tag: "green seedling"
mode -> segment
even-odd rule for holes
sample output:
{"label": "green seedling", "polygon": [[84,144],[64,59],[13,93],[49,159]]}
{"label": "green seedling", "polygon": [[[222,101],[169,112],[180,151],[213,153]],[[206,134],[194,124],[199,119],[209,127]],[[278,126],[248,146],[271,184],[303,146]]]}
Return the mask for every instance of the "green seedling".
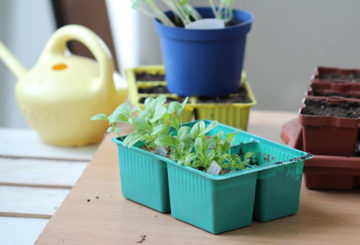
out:
{"label": "green seedling", "polygon": [[[201,15],[198,13],[194,7],[192,7],[188,0],[161,0],[161,2],[167,6],[174,14],[175,18],[175,23],[167,16],[162,12],[158,6],[158,1],[154,0],[131,0],[133,8],[140,11],[144,14],[152,18],[156,18],[162,22],[165,25],[173,27],[177,25],[174,24],[185,26],[193,21],[202,19]],[[215,18],[221,19],[226,23],[230,21],[233,17],[233,6],[236,0],[220,0],[217,8],[214,0],[208,0],[214,14]]]}
{"label": "green seedling", "polygon": [[137,107],[133,108],[127,103],[123,104],[116,108],[112,114],[108,116],[102,113],[98,114],[91,118],[91,120],[105,120],[110,124],[106,132],[114,132],[119,135],[121,134],[120,125],[125,124],[133,127],[134,132],[126,137],[123,143],[125,146],[130,147],[141,141],[147,149],[151,151],[155,150],[158,146],[156,143],[156,139],[161,136],[169,134],[172,127],[178,129],[181,123],[181,114],[189,98],[186,98],[182,104],[176,102],[172,102],[168,105],[166,105],[166,96],[160,96],[156,98],[150,97],[146,99],[144,104],[145,108],[142,112],[138,112],[141,110]]}
{"label": "green seedling", "polygon": [[98,114],[91,118],[91,120],[106,120],[109,124],[108,132],[121,133],[120,126],[126,124],[133,127],[134,132],[126,137],[123,142],[125,146],[130,148],[139,142],[143,143],[146,149],[153,152],[161,147],[166,148],[167,155],[170,159],[177,162],[182,165],[186,165],[200,170],[207,171],[214,160],[221,168],[221,173],[229,172],[244,169],[254,156],[250,151],[242,156],[231,153],[231,148],[234,138],[238,131],[227,134],[224,140],[222,131],[212,136],[207,135],[218,126],[218,122],[214,121],[207,126],[204,121],[199,121],[191,127],[181,126],[181,115],[189,98],[186,98],[181,104],[177,102],[172,102],[166,105],[166,96],[161,96],[156,98],[150,97],[145,100],[144,105],[144,110],[140,112],[138,107],[133,108],[128,104],[123,104],[116,108],[112,114],[108,116],[105,114]]}

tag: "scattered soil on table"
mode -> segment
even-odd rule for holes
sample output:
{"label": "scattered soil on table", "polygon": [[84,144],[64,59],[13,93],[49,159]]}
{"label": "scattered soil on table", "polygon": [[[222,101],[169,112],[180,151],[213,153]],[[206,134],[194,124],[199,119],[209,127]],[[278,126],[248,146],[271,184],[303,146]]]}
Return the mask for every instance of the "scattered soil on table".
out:
{"label": "scattered soil on table", "polygon": [[219,104],[238,103],[249,103],[252,101],[251,100],[248,95],[246,90],[242,85],[236,92],[231,94],[227,96],[211,97],[198,97],[197,103],[210,103]]}
{"label": "scattered soil on table", "polygon": [[139,93],[154,94],[166,94],[170,92],[168,91],[166,86],[160,85],[156,86],[143,88],[139,88],[138,91]]}
{"label": "scattered soil on table", "polygon": [[139,72],[138,72],[135,73],[136,81],[165,81],[165,75],[158,73]]}
{"label": "scattered soil on table", "polygon": [[359,119],[360,117],[360,103],[358,102],[343,102],[334,104],[324,100],[315,100],[307,99],[305,102],[306,107],[302,110],[302,114],[307,115],[329,116],[336,117],[350,118]]}
{"label": "scattered soil on table", "polygon": [[87,199],[87,202],[91,202],[91,199]]}
{"label": "scattered soil on table", "polygon": [[332,72],[334,73],[328,72],[324,72],[319,74],[319,79],[322,80],[331,80],[353,82],[360,82],[360,73],[356,73],[344,74],[338,73]]}
{"label": "scattered soil on table", "polygon": [[340,94],[342,93],[332,92],[324,92],[313,90],[310,94],[310,95],[317,96],[331,97],[332,96],[342,97],[349,98],[360,98],[360,95]]}
{"label": "scattered soil on table", "polygon": [[145,234],[140,236],[140,240],[136,241],[136,243],[143,243],[146,239],[146,235]]}

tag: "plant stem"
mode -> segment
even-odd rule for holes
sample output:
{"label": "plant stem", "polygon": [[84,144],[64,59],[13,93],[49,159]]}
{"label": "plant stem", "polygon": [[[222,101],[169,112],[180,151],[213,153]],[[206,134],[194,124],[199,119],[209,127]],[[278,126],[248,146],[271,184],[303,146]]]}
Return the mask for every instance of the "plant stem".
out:
{"label": "plant stem", "polygon": [[159,9],[153,1],[154,0],[150,0],[148,3],[148,4],[154,12],[157,17],[163,24],[169,26],[173,27],[175,26],[169,18]]}
{"label": "plant stem", "polygon": [[185,25],[186,21],[184,17],[181,12],[177,9],[177,7],[173,1],[171,0],[163,0],[163,1],[173,12],[176,19],[176,17],[180,18],[181,22]]}
{"label": "plant stem", "polygon": [[219,18],[219,17],[217,13],[215,5],[213,0],[209,0],[210,5],[214,14],[215,18]]}
{"label": "plant stem", "polygon": [[196,20],[198,20],[202,19],[201,15],[197,12],[195,8],[193,8],[190,4],[186,4],[184,7],[189,11],[191,16]]}

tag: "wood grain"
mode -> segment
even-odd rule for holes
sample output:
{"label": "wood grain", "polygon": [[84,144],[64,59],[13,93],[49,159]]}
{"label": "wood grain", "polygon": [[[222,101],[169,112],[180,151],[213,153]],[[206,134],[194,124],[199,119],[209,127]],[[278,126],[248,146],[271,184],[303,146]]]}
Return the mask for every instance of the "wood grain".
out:
{"label": "wood grain", "polygon": [[[360,190],[350,192],[311,191],[302,186],[300,209],[297,215],[280,219],[266,223],[253,222],[252,226],[218,235],[214,235],[177,220],[168,214],[162,214],[122,198],[121,192],[116,148],[108,136],[100,146],[92,161],[57,213],[52,218],[39,238],[36,244],[134,244],[141,240],[141,236],[146,235],[143,244],[247,244],[359,244],[360,238],[359,228],[360,224]],[[255,111],[251,113],[250,131],[262,136],[278,141],[281,125],[297,115],[293,113],[260,112]]]}
{"label": "wood grain", "polygon": [[44,187],[59,188],[71,188],[73,187],[87,165],[87,162],[73,161],[38,160],[32,159],[22,159],[4,158],[0,158],[0,185]]}
{"label": "wood grain", "polygon": [[88,161],[91,159],[97,147],[96,145],[81,147],[59,147],[51,145],[46,144],[40,140],[38,136],[35,131],[26,129],[10,129],[0,128],[0,157],[26,158],[45,159],[59,160]]}
{"label": "wood grain", "polygon": [[62,202],[71,190],[65,189],[35,188],[29,187],[22,187],[0,186],[0,216],[10,216],[33,217],[44,217],[48,218],[55,213],[60,206]]}

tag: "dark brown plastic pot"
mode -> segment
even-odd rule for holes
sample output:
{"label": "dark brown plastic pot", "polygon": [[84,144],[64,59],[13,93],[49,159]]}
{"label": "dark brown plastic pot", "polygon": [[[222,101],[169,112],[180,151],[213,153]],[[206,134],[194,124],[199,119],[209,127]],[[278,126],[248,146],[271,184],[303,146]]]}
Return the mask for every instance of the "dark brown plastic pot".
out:
{"label": "dark brown plastic pot", "polygon": [[305,115],[304,112],[307,102],[313,100],[318,100],[327,101],[327,103],[332,104],[348,103],[350,102],[359,103],[360,108],[360,103],[356,100],[327,98],[323,97],[306,97],[299,113],[299,121],[303,128],[303,144],[304,150],[313,154],[343,156],[354,156],[358,138],[358,129],[360,126],[360,118],[348,118],[329,116]]}
{"label": "dark brown plastic pot", "polygon": [[[348,190],[360,187],[360,157],[354,157],[331,156],[319,155],[314,155],[314,158],[306,161],[304,168],[304,174],[306,187],[310,189],[325,189]],[[289,146],[300,150],[304,150],[301,141],[302,135],[301,124],[295,120],[291,120],[283,125],[281,134],[283,140],[288,143]],[[293,132],[299,132],[296,134]]]}
{"label": "dark brown plastic pot", "polygon": [[336,97],[343,97],[356,99],[360,99],[360,89],[358,90],[354,89],[353,86],[355,84],[348,84],[352,86],[340,86],[339,87],[337,83],[326,82],[328,83],[319,82],[317,83],[313,83],[310,85],[310,89],[307,91],[307,95],[310,96],[315,96]]}
{"label": "dark brown plastic pot", "polygon": [[[356,69],[345,69],[326,67],[318,67],[316,71],[311,80],[313,85],[314,84],[325,84],[333,89],[340,90],[360,90],[360,70]],[[334,79],[330,79],[326,77],[329,74],[338,74],[339,76],[340,77]],[[346,76],[354,77],[352,78],[354,79],[349,78],[345,80]]]}

